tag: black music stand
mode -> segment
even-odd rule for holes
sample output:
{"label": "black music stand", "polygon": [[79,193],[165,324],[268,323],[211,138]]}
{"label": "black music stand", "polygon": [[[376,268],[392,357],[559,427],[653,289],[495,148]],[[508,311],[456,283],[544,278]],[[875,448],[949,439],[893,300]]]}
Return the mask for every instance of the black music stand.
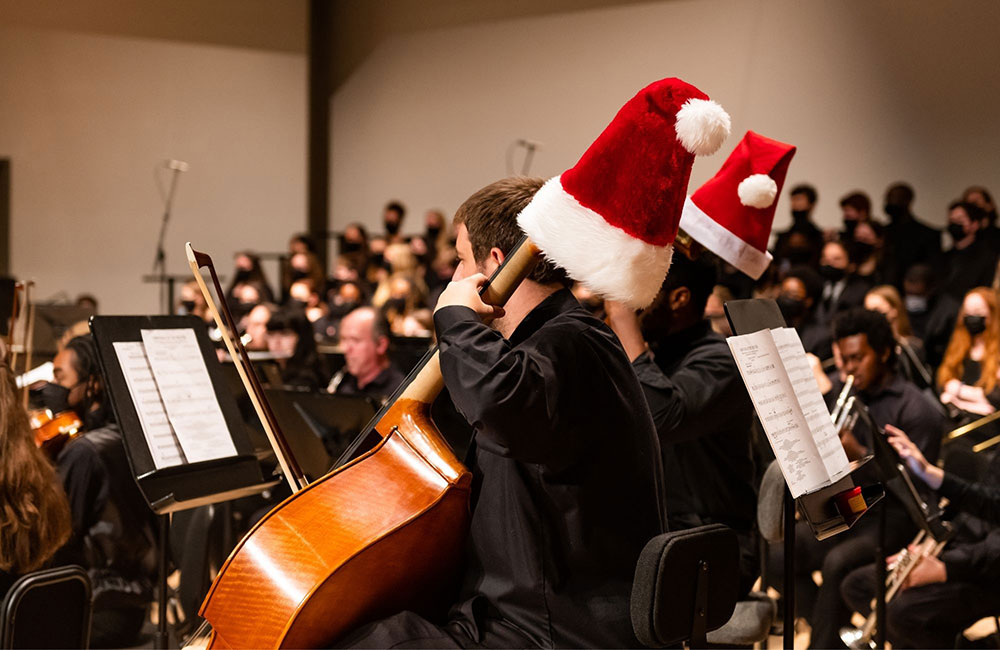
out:
{"label": "black music stand", "polygon": [[[855,515],[844,512],[836,506],[835,497],[855,487],[854,474],[872,458],[868,457],[851,463],[849,473],[831,485],[823,487],[793,499],[786,484],[784,500],[784,574],[783,597],[785,601],[784,618],[783,645],[788,650],[794,649],[795,589],[795,515],[796,505],[818,539],[824,539],[849,529],[858,521],[863,513]],[[761,330],[787,327],[776,302],[768,299],[730,300],[724,306],[729,323],[733,332],[738,335],[750,334]],[[862,487],[862,495],[868,507],[865,512],[885,495],[882,487],[878,484]]]}
{"label": "black music stand", "polygon": [[[142,494],[153,511],[160,516],[160,569],[159,626],[155,647],[167,648],[168,638],[166,618],[168,546],[170,513],[256,494],[276,485],[280,480],[264,480],[234,398],[227,386],[213,345],[201,320],[193,316],[93,316],[90,321],[107,387],[121,432],[129,464]],[[156,467],[123,371],[114,347],[115,342],[141,342],[143,329],[189,329],[193,331],[236,452],[233,456],[160,468]]]}

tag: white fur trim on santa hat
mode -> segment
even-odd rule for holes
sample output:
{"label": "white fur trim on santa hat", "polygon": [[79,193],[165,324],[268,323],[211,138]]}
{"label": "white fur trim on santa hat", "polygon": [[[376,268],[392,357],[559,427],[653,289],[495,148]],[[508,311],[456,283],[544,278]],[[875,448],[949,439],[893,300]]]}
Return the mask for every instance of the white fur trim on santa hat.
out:
{"label": "white fur trim on santa hat", "polygon": [[731,128],[730,116],[719,104],[711,100],[691,98],[686,101],[676,113],[675,131],[678,139],[687,151],[696,155],[704,156],[714,154],[721,146],[729,135]]}
{"label": "white fur trim on santa hat", "polygon": [[761,251],[743,240],[720,224],[695,205],[691,198],[687,196],[679,226],[697,242],[752,278],[758,279],[773,259],[768,251]]}
{"label": "white fur trim on santa hat", "polygon": [[737,190],[740,201],[743,205],[759,209],[763,209],[772,205],[777,195],[778,189],[776,182],[766,174],[753,174],[743,179],[739,184]]}
{"label": "white fur trim on santa hat", "polygon": [[596,294],[625,303],[636,310],[649,305],[657,294],[669,267],[672,256],[672,246],[653,246],[610,224],[598,213],[585,207],[563,189],[559,176],[546,182],[518,217],[518,223],[523,230],[553,263],[566,270],[570,277],[582,283]]}

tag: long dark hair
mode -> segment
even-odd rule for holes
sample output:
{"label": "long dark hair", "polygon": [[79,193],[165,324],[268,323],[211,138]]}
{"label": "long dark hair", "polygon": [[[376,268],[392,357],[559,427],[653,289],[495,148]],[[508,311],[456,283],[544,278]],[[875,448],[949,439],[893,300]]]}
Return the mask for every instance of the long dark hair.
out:
{"label": "long dark hair", "polygon": [[83,420],[86,430],[96,429],[114,421],[114,416],[107,399],[102,372],[95,342],[92,335],[87,334],[71,339],[66,346],[65,350],[71,350],[74,354],[71,362],[79,382],[84,382],[86,386],[84,401],[78,409],[78,413]]}
{"label": "long dark hair", "polygon": [[0,570],[15,574],[22,574],[41,568],[69,538],[71,533],[71,521],[68,503],[53,467],[40,449],[35,445],[27,413],[20,402],[16,388],[13,373],[7,364],[5,344],[0,340]]}

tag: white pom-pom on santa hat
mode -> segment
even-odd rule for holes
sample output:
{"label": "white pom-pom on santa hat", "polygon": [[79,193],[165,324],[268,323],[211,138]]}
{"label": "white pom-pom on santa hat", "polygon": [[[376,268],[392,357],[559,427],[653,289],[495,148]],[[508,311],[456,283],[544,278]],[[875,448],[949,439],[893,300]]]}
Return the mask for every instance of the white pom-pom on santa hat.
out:
{"label": "white pom-pom on santa hat", "polygon": [[711,100],[692,98],[686,101],[677,112],[675,128],[678,139],[687,151],[696,155],[706,156],[716,152],[730,134],[731,122],[729,114],[717,103]]}
{"label": "white pom-pom on santa hat", "polygon": [[738,196],[743,205],[759,209],[763,209],[772,206],[778,192],[777,184],[769,175],[757,173],[747,177],[740,182],[737,189]]}

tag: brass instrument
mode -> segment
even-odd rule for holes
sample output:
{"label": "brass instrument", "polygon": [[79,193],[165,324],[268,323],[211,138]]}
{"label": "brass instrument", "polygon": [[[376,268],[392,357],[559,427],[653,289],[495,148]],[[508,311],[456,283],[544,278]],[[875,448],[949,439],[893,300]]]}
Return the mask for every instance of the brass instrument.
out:
{"label": "brass instrument", "polygon": [[[886,579],[886,604],[890,601],[899,590],[915,567],[926,557],[938,557],[948,540],[938,541],[924,530],[920,530],[910,546],[915,546],[915,552],[910,552],[909,547],[905,548],[897,555],[896,560],[889,568],[889,572]],[[874,639],[874,634],[876,627],[876,612],[873,604],[873,611],[867,618],[862,627],[843,627],[840,631],[840,636],[845,645],[855,650],[874,650],[876,646]]]}
{"label": "brass instrument", "polygon": [[848,399],[848,396],[853,386],[855,379],[853,375],[848,375],[848,376],[835,404],[834,408],[831,413],[831,418],[836,425],[840,416]]}

